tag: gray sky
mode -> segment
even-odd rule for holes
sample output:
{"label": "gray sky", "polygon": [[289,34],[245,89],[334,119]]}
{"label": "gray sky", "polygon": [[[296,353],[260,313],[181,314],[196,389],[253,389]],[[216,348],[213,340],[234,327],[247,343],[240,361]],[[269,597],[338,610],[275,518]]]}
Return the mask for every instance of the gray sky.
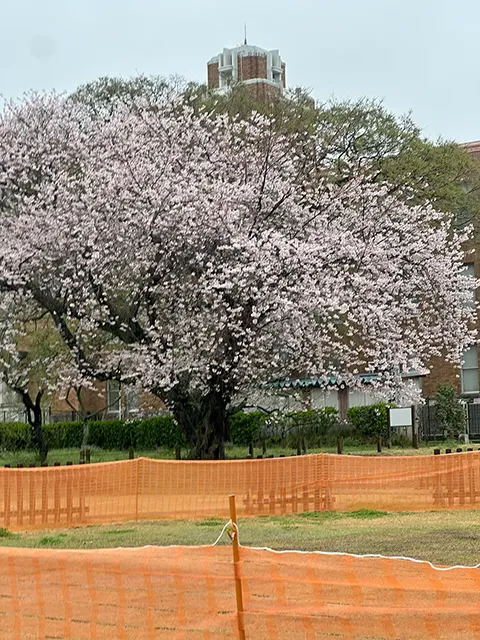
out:
{"label": "gray sky", "polygon": [[266,48],[278,48],[287,65],[288,84],[309,87],[316,99],[374,97],[383,99],[388,108],[397,113],[413,112],[413,117],[428,136],[468,141],[480,139],[480,88],[478,67],[480,63],[480,0],[240,0],[0,0],[0,94],[15,98],[30,89],[70,90],[101,75],[131,76],[137,73],[165,75],[180,74],[191,80],[205,81],[207,60],[224,48],[239,45],[243,38],[243,23],[248,22],[248,42]]}

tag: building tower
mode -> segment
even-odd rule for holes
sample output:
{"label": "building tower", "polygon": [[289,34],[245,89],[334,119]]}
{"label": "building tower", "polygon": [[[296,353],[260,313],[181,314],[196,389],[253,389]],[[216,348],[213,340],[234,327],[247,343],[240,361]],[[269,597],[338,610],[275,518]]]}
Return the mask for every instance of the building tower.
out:
{"label": "building tower", "polygon": [[212,58],[207,64],[208,88],[226,93],[233,84],[241,83],[249,87],[257,99],[264,100],[271,96],[278,95],[286,88],[286,65],[282,60],[278,50],[267,50],[248,44],[246,38],[244,44],[233,48],[224,48],[223,52]]}

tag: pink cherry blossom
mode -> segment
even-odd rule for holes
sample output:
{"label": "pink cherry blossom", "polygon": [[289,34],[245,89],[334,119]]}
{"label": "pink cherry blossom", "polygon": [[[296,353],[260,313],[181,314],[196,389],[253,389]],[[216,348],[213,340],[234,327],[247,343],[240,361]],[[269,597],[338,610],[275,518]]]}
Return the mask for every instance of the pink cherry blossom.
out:
{"label": "pink cherry blossom", "polygon": [[48,312],[53,329],[66,347],[52,363],[54,385],[83,384],[86,380],[115,378],[153,392],[169,405],[196,455],[222,456],[227,411],[241,392],[273,379],[334,374],[352,384],[354,370],[381,372],[386,384],[398,384],[400,371],[425,367],[432,355],[442,355],[458,363],[465,347],[473,341],[471,297],[474,284],[461,269],[468,231],[456,232],[447,218],[429,206],[411,206],[384,185],[373,185],[358,172],[345,183],[331,180],[337,168],[321,132],[307,139],[279,133],[271,120],[257,114],[249,123],[195,110],[172,95],[153,107],[146,102],[118,103],[104,116],[94,116],[79,103],[58,95],[33,95],[18,104],[7,104],[0,118],[0,283],[9,312],[3,314],[9,355],[21,337],[22,325],[14,322],[12,307]]}

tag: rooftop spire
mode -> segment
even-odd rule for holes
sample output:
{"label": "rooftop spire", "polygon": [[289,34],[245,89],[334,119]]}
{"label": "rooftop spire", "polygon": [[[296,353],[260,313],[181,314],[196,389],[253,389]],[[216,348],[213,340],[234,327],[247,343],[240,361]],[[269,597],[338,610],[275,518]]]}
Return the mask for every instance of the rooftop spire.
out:
{"label": "rooftop spire", "polygon": [[247,24],[245,21],[244,26],[244,44],[247,45]]}

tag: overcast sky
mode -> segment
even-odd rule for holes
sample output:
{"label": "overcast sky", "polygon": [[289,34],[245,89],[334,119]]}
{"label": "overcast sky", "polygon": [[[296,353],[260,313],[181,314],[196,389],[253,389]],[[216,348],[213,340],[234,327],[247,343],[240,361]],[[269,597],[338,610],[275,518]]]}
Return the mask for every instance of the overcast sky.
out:
{"label": "overcast sky", "polygon": [[248,25],[248,42],[269,49],[278,49],[287,65],[288,85],[309,87],[315,99],[373,97],[382,98],[389,109],[399,114],[412,110],[414,118],[428,136],[467,141],[480,139],[479,78],[480,52],[480,0],[239,0],[0,0],[0,93],[8,97],[15,97],[30,89],[70,90],[101,75],[131,76],[137,73],[165,75],[179,74],[193,80],[205,81],[206,61],[224,48],[242,43],[244,20]]}

